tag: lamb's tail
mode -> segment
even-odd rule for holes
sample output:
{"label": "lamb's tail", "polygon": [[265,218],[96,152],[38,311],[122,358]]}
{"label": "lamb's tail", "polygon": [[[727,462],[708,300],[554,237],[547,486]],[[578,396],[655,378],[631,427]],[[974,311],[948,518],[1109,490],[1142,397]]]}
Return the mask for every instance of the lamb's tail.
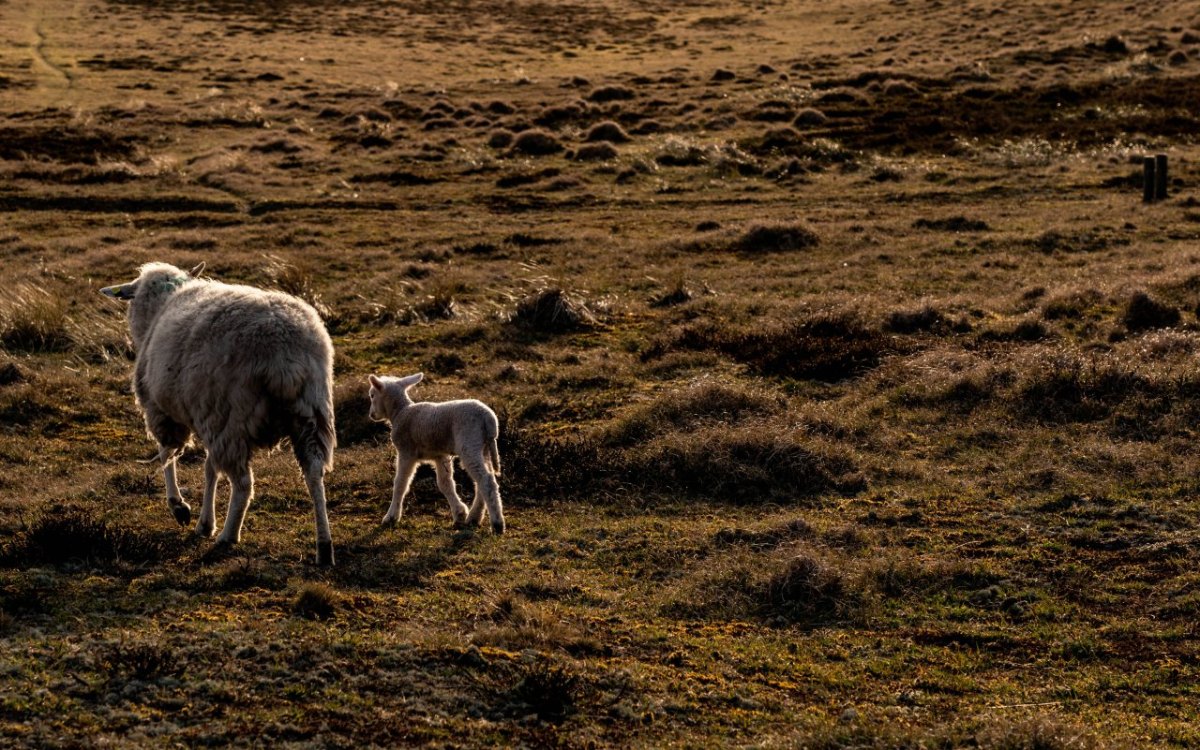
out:
{"label": "lamb's tail", "polygon": [[498,425],[492,420],[488,426],[486,445],[489,460],[494,474],[497,476],[501,476],[501,467],[498,446]]}

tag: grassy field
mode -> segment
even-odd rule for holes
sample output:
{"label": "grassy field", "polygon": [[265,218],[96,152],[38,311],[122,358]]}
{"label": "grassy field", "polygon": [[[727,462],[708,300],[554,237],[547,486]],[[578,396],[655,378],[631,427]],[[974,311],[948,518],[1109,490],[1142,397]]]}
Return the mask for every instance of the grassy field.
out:
{"label": "grassy field", "polygon": [[[1200,8],[1181,0],[1153,4],[911,0],[574,2],[0,0],[0,736],[0,747],[266,746],[984,748],[1195,747],[1198,710],[1200,322]],[[289,450],[260,455],[243,545],[221,560],[172,519],[130,387],[132,357],[122,305],[97,293],[153,259],[299,295],[320,310],[336,345],[337,467],[327,480],[338,567],[314,566],[311,506]],[[506,535],[455,531],[428,467],[420,471],[400,525],[381,530],[394,468],[386,427],[368,421],[367,375],[419,372],[421,399],[481,398],[501,415]],[[1141,203],[1141,157],[1170,156],[1170,198]],[[182,483],[197,501],[204,453],[197,446],[181,462]]]}

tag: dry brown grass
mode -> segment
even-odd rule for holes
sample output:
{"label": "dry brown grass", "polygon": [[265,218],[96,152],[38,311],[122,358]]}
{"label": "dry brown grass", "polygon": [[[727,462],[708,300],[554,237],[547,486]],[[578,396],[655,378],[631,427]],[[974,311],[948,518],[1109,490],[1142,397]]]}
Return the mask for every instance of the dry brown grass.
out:
{"label": "dry brown grass", "polygon": [[[15,41],[0,73],[0,269],[0,550],[0,733],[11,746],[293,745],[976,747],[1189,747],[1198,744],[1188,687],[1195,679],[1197,424],[1196,121],[1179,103],[1197,100],[1194,7],[1175,0],[1131,14],[1112,4],[833,3],[803,10],[685,2],[649,12],[630,0],[566,6],[408,3],[399,38],[395,4],[287,2],[272,9],[222,0],[88,2],[72,11],[54,4],[0,3],[0,24]],[[131,357],[120,305],[95,293],[150,260],[207,264],[212,277],[296,293],[319,308],[335,341],[338,457],[327,488],[339,567],[311,567],[311,508],[288,450],[260,455],[245,544],[217,559],[165,512],[159,470],[135,463],[153,451],[130,393]],[[386,428],[366,419],[365,375],[426,371],[423,399],[482,398],[501,414],[505,536],[452,528],[431,470],[420,469],[402,523],[379,529],[394,470]],[[1171,198],[1141,205],[1136,159],[1161,150],[1172,159]],[[189,449],[179,467],[188,502],[198,500],[203,453]]]}

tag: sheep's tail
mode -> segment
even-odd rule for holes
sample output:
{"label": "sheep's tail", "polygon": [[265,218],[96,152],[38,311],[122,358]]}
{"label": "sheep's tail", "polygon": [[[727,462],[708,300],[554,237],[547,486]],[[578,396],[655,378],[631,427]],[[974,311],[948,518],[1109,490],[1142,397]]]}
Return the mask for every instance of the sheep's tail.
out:
{"label": "sheep's tail", "polygon": [[301,399],[296,402],[296,434],[293,439],[293,446],[297,459],[303,467],[320,465],[328,472],[334,468],[334,451],[336,447],[336,438],[332,397],[328,383],[319,378],[306,383]]}
{"label": "sheep's tail", "polygon": [[501,476],[501,467],[498,446],[498,428],[494,421],[489,425],[488,434],[488,439],[486,442],[489,459],[492,467],[493,473],[497,476]]}

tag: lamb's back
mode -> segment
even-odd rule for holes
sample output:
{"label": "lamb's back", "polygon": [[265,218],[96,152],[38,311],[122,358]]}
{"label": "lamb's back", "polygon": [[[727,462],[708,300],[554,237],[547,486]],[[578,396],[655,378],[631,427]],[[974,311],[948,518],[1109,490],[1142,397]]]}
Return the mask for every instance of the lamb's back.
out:
{"label": "lamb's back", "polygon": [[412,453],[421,458],[434,458],[440,456],[458,454],[465,444],[474,444],[488,438],[489,422],[495,423],[495,416],[487,406],[473,398],[443,402],[417,402],[404,409],[393,428],[393,441],[398,449]]}

